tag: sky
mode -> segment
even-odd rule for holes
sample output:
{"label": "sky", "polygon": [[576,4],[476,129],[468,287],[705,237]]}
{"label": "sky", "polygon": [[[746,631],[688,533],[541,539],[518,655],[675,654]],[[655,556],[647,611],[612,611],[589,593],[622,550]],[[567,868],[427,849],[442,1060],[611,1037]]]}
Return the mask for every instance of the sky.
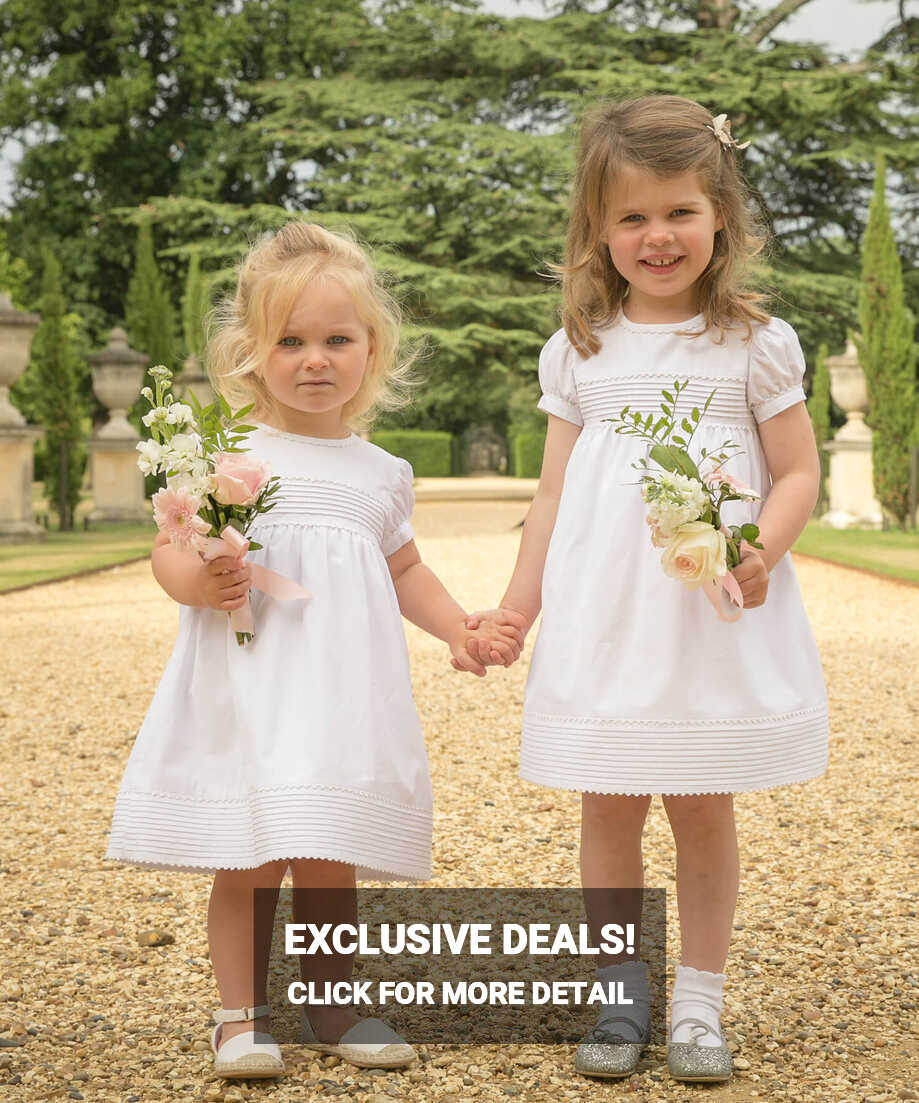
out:
{"label": "sky", "polygon": [[[808,39],[824,43],[840,53],[858,52],[875,40],[896,18],[897,0],[811,0],[778,29],[775,37],[790,39]],[[510,15],[518,14],[543,15],[546,9],[540,0],[485,0],[483,6],[488,10]],[[7,141],[0,150],[0,204],[5,204],[9,194],[12,166],[18,155],[18,143]],[[768,11],[778,0],[762,4],[763,10]]]}

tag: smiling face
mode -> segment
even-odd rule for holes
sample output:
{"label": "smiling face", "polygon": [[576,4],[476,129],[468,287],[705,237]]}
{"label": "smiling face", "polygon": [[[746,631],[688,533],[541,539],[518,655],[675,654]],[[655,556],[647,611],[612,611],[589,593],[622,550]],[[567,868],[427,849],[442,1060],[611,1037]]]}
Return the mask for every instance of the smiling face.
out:
{"label": "smiling face", "polygon": [[368,329],[357,313],[352,297],[340,282],[331,276],[320,276],[309,284],[296,299],[281,337],[271,350],[260,374],[275,403],[277,428],[307,436],[340,437],[347,436],[349,431],[342,417],[343,407],[357,394],[373,354],[373,341]]}
{"label": "smiling face", "polygon": [[635,322],[660,323],[685,321],[699,311],[696,283],[711,261],[716,231],[722,228],[722,219],[703,189],[700,179],[693,173],[662,179],[646,171],[627,166],[610,194],[606,226],[606,240],[613,265],[630,286],[625,306],[626,317]]}

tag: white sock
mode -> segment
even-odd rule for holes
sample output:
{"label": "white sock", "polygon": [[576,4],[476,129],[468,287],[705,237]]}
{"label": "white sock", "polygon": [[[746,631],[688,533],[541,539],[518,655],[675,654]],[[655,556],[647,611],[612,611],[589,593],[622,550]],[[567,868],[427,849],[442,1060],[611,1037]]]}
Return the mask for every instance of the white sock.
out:
{"label": "white sock", "polygon": [[647,1034],[650,1018],[650,1000],[647,963],[640,961],[630,961],[601,968],[596,971],[596,980],[607,986],[619,982],[623,984],[623,995],[628,999],[632,1000],[632,1004],[603,1004],[597,1025],[606,1026],[610,1032],[621,1035],[626,1042],[640,1042]]}
{"label": "white sock", "polygon": [[[723,986],[726,974],[708,972],[685,966],[677,966],[670,1011],[670,1041],[680,1043],[698,1042],[700,1046],[717,1047],[723,1044],[720,1017],[723,1001]],[[706,1030],[699,1023],[705,1024]]]}

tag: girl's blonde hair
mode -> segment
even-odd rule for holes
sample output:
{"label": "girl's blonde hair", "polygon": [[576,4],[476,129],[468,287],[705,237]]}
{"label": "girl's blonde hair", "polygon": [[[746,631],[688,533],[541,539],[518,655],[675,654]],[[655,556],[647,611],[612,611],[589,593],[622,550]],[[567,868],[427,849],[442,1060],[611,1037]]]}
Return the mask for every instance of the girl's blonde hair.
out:
{"label": "girl's blonde hair", "polygon": [[656,95],[630,101],[600,105],[588,111],[583,119],[564,264],[551,266],[561,278],[563,294],[562,321],[571,342],[584,357],[600,351],[594,328],[612,322],[621,310],[629,286],[612,264],[606,240],[607,210],[611,191],[626,165],[665,179],[693,172],[725,224],[715,235],[713,257],[698,281],[700,307],[707,329],[743,326],[750,337],[753,323],[767,321],[770,316],[758,305],[765,297],[744,286],[749,263],[762,249],[767,238],[752,217],[749,194],[732,147],[723,145],[712,130],[713,116],[699,104],[683,97]]}
{"label": "girl's blonde hair", "polygon": [[401,309],[384,287],[366,252],[350,237],[312,223],[292,221],[259,239],[237,267],[237,288],[212,311],[206,363],[212,384],[235,409],[254,402],[253,417],[269,419],[276,406],[260,372],[274,345],[281,339],[295,303],[303,291],[317,279],[335,278],[351,296],[356,312],[371,335],[373,350],[359,390],[343,408],[342,418],[352,429],[365,429],[379,410],[400,408],[408,401],[409,369],[415,355],[400,348]]}

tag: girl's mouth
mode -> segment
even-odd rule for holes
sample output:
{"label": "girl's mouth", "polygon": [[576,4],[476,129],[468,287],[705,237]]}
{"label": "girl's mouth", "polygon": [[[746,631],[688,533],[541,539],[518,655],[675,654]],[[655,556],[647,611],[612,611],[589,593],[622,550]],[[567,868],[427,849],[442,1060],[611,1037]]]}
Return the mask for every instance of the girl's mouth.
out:
{"label": "girl's mouth", "polygon": [[673,272],[682,262],[685,256],[679,256],[667,258],[651,258],[639,260],[639,264],[646,270],[656,275],[665,275]]}

